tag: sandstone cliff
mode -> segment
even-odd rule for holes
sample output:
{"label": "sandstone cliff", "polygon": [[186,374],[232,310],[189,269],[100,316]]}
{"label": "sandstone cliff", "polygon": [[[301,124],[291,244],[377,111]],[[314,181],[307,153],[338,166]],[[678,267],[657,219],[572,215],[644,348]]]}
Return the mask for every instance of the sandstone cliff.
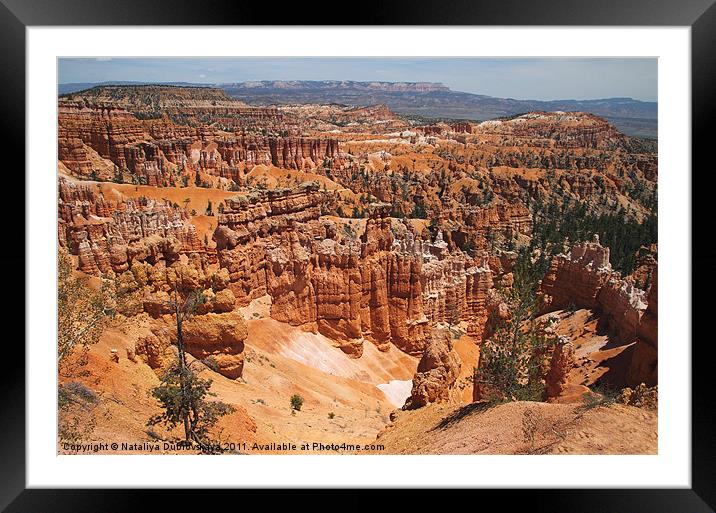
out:
{"label": "sandstone cliff", "polygon": [[219,264],[229,271],[231,290],[242,305],[267,293],[272,299],[271,316],[278,320],[321,332],[347,353],[356,357],[361,356],[363,340],[369,340],[382,350],[387,350],[391,344],[410,354],[421,355],[425,349],[431,325],[442,323],[455,324],[465,320],[471,334],[481,337],[488,315],[485,299],[488,290],[493,286],[492,272],[486,259],[473,260],[462,252],[450,252],[440,233],[434,242],[423,240],[404,225],[390,219],[383,204],[375,204],[360,237],[340,229],[338,223],[320,218],[319,206],[325,194],[314,184],[304,184],[298,188],[237,197],[227,201],[227,209],[219,217],[219,224],[214,235],[217,245]]}
{"label": "sandstone cliff", "polygon": [[543,303],[543,313],[559,309],[578,308],[593,309],[602,312],[606,317],[611,327],[626,342],[632,341],[637,335],[637,330],[647,306],[647,302],[644,291],[635,287],[631,282],[622,278],[619,273],[614,272],[609,261],[609,249],[600,245],[597,236],[593,242],[574,245],[568,255],[555,255],[540,287],[540,293]]}
{"label": "sandstone cliff", "polygon": [[620,274],[613,271],[609,262],[609,249],[601,246],[598,240],[573,246],[569,254],[555,256],[540,286],[540,295],[543,301],[543,311],[547,312],[561,309],[582,308],[593,309],[601,315],[611,330],[625,343],[636,343],[631,365],[626,378],[628,383],[635,385],[644,382],[649,386],[656,385],[658,304],[658,280],[655,262],[648,294],[636,287],[633,279],[623,279]]}
{"label": "sandstone cliff", "polygon": [[181,254],[204,253],[206,249],[199,239],[194,226],[187,222],[187,213],[179,207],[145,198],[134,199],[117,202],[106,200],[101,193],[96,193],[91,187],[82,185],[60,178],[58,208],[60,243],[79,258],[79,269],[89,274],[96,274],[112,271],[119,273],[129,270],[133,262],[145,262],[154,265],[161,261],[168,265],[178,260]]}
{"label": "sandstone cliff", "polygon": [[[242,183],[245,168],[261,164],[290,169],[310,169],[326,164],[332,167],[340,162],[339,145],[336,139],[232,133],[220,130],[218,122],[210,127],[178,125],[167,119],[138,119],[133,113],[118,107],[76,102],[65,100],[60,103],[58,118],[58,144],[59,160],[77,177],[105,180],[124,180],[136,183],[164,187],[196,182],[197,175],[207,181],[210,175]],[[254,108],[247,112],[242,109],[235,113],[239,120],[254,119]]]}

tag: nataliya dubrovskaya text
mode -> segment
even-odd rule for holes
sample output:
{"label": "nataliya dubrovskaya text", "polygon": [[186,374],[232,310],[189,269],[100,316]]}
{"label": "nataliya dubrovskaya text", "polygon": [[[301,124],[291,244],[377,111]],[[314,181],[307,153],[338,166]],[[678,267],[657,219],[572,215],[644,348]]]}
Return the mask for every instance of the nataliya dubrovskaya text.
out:
{"label": "nataliya dubrovskaya text", "polygon": [[146,453],[181,450],[193,450],[197,448],[195,444],[183,442],[151,442],[129,443],[125,442],[119,443],[111,443],[107,442],[99,443],[71,443],[63,442],[61,445],[63,450],[75,453],[95,453],[100,452],[123,451]]}

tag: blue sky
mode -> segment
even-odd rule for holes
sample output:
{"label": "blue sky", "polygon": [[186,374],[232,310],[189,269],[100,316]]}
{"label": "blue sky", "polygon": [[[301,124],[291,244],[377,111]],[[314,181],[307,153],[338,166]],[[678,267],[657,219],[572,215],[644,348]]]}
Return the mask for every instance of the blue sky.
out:
{"label": "blue sky", "polygon": [[253,80],[312,80],[409,81],[441,82],[454,90],[507,98],[544,100],[561,99],[591,99],[617,97],[628,97],[649,101],[657,101],[657,59],[653,58],[364,58],[342,58],[326,57],[304,58],[97,58],[71,58],[59,59],[59,83],[117,81],[220,83]]}

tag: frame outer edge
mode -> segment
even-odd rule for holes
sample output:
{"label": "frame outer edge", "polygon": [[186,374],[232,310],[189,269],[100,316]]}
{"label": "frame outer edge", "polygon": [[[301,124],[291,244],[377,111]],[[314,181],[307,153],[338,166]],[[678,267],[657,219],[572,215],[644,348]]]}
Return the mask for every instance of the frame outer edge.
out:
{"label": "frame outer edge", "polygon": [[[708,222],[712,215],[709,211],[713,201],[712,192],[716,186],[716,179],[713,174],[712,145],[713,122],[716,109],[716,4],[712,4],[692,26],[692,194],[692,420],[692,488],[713,510],[716,506],[716,405],[713,392],[712,345],[707,324],[712,317],[713,293],[716,283],[713,271],[716,267],[716,250],[713,245],[695,245],[693,234],[710,232],[708,226],[697,226]],[[699,321],[700,330],[694,330],[697,325],[695,321]]]}
{"label": "frame outer edge", "polygon": [[[7,319],[3,326],[3,370],[0,374],[2,397],[2,434],[0,441],[0,509],[2,509],[24,489],[26,483],[25,422],[25,365],[24,320],[11,319]],[[3,73],[2,87],[0,87],[0,109],[2,113],[3,143],[14,150],[16,169],[25,169],[25,27],[21,21],[4,5],[0,5],[0,68]],[[25,172],[21,179],[15,185],[22,189],[8,199],[12,202],[11,211],[23,213],[22,222],[10,223],[7,227],[10,232],[8,239],[14,241],[15,251],[0,254],[0,264],[6,269],[17,270],[6,276],[18,282],[9,286],[15,289],[15,294],[22,294],[22,304],[26,309],[23,279],[17,271],[25,268]]]}
{"label": "frame outer edge", "polygon": [[[4,125],[14,128],[12,132],[8,130],[6,136],[14,147],[24,147],[25,123],[24,102],[18,104],[17,99],[24,98],[25,84],[25,25],[45,21],[54,9],[41,12],[49,3],[40,1],[28,2],[25,8],[13,1],[3,0],[0,6],[0,46],[4,51],[0,53],[0,66],[6,73],[0,94],[2,109],[5,119]],[[18,351],[7,360],[16,364],[3,375],[5,402],[3,406],[3,415],[7,421],[19,421],[14,424],[6,423],[7,429],[0,444],[0,461],[4,462],[0,475],[0,509],[2,509],[25,488],[25,407],[24,380],[25,358],[24,349],[7,344],[5,350]],[[692,143],[694,160],[706,158],[706,136],[701,128],[707,127],[714,114],[714,85],[708,81],[716,77],[716,6],[709,0],[706,10],[700,10],[692,25]],[[714,433],[713,426],[716,422],[716,410],[713,398],[706,395],[712,387],[700,388],[707,385],[707,374],[693,372],[694,395],[692,411],[698,412],[701,422],[692,424],[693,462],[692,479],[693,489],[704,505],[716,503],[716,492],[712,489],[716,479],[716,468],[713,462]],[[108,25],[106,3],[100,1],[84,20]],[[694,369],[704,370],[708,358],[698,358],[702,353],[698,346],[694,346]],[[710,188],[702,180],[712,180],[706,171],[699,176],[700,185],[692,193],[705,195]],[[707,264],[713,269],[716,264],[716,253],[705,253],[695,261]],[[22,252],[20,258],[2,258],[6,264],[17,266],[24,260],[24,225],[23,221]],[[65,14],[59,15],[51,25],[60,24],[67,20],[69,8]],[[662,24],[671,24],[660,9],[656,15]],[[655,15],[651,14],[645,17],[647,25]],[[590,14],[583,12],[576,17],[582,18]],[[672,6],[676,9],[683,7],[674,2]],[[13,10],[7,7],[8,2],[14,6]],[[28,491],[20,496],[27,498]],[[693,14],[693,4],[688,11]],[[23,151],[21,163],[25,164]],[[22,127],[22,136],[17,127]]]}
{"label": "frame outer edge", "polygon": [[274,3],[248,2],[237,3],[233,0],[214,0],[207,2],[196,0],[175,0],[171,2],[136,0],[1,0],[24,25],[157,25],[242,25],[247,24],[270,25],[302,24],[375,25],[503,25],[558,26],[562,25],[590,26],[602,25],[631,26],[657,25],[662,26],[691,26],[715,0],[604,0],[597,2],[590,0],[454,0],[449,4],[435,0],[393,0],[389,2],[364,2],[347,24],[334,14],[336,2],[316,1],[308,10],[304,4],[288,4],[277,10]]}

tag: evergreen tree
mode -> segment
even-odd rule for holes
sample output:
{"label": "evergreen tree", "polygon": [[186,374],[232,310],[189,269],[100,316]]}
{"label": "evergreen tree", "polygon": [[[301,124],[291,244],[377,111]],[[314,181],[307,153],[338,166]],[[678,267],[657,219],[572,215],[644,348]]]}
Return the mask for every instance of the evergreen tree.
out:
{"label": "evergreen tree", "polygon": [[501,290],[501,294],[509,309],[510,318],[499,321],[495,318],[490,320],[496,327],[494,333],[481,347],[479,364],[474,371],[474,382],[481,392],[482,397],[492,402],[523,400],[541,401],[544,395],[543,362],[545,355],[557,342],[556,336],[545,331],[545,324],[536,319],[539,309],[536,290],[543,272],[544,262],[539,261],[532,263],[527,251],[522,251],[513,270],[514,282],[512,287]]}
{"label": "evergreen tree", "polygon": [[119,167],[115,165],[114,168],[114,182],[120,184],[124,183],[123,173]]}
{"label": "evergreen tree", "polygon": [[426,209],[425,209],[424,205],[420,204],[421,203],[416,203],[413,208],[412,212],[411,213],[411,217],[414,218],[426,219],[428,217]]}
{"label": "evergreen tree", "polygon": [[196,312],[198,306],[204,303],[205,299],[201,291],[194,291],[182,297],[175,286],[173,298],[166,303],[174,310],[177,334],[177,360],[165,370],[158,386],[151,390],[163,411],[148,420],[147,425],[165,424],[170,430],[179,425],[183,427],[185,443],[196,443],[201,453],[213,453],[222,452],[221,447],[211,438],[210,430],[221,417],[234,411],[234,407],[219,401],[208,401],[206,396],[215,396],[210,391],[212,380],[200,378],[187,362],[183,331],[183,323]]}
{"label": "evergreen tree", "polygon": [[636,265],[635,254],[642,245],[654,243],[658,240],[657,204],[655,194],[650,211],[640,224],[633,215],[620,208],[612,212],[600,214],[590,211],[584,202],[572,202],[567,198],[560,204],[555,202],[545,205],[537,201],[533,203],[534,228],[531,249],[537,248],[549,252],[559,251],[565,242],[573,243],[591,240],[594,234],[599,235],[601,244],[610,248],[610,258],[613,268],[624,275],[632,273]]}

